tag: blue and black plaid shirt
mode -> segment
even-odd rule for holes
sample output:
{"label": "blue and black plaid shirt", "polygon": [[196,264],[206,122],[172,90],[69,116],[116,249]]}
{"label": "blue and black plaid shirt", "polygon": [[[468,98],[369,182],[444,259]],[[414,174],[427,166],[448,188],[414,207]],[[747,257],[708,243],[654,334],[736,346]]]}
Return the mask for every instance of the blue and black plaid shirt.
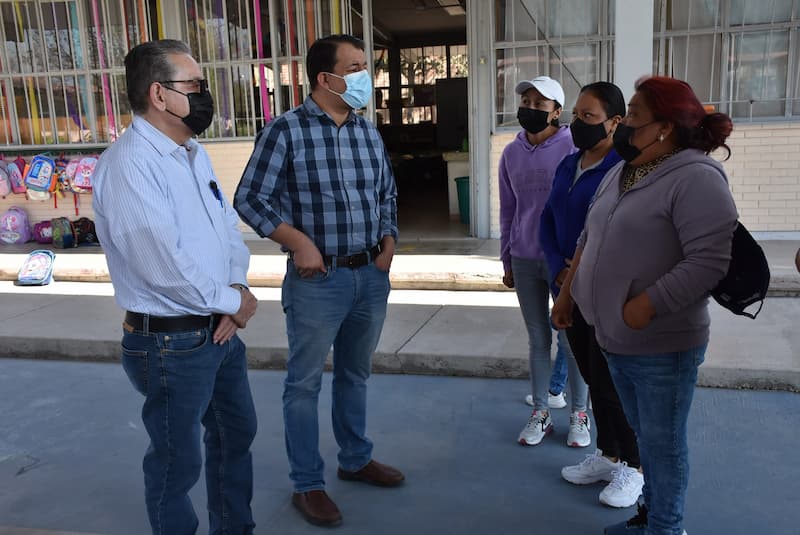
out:
{"label": "blue and black plaid shirt", "polygon": [[302,105],[277,117],[261,131],[234,197],[234,206],[244,221],[263,237],[269,235],[284,221],[308,236],[324,255],[352,255],[371,248],[388,234],[397,239],[396,187],[388,156],[377,128],[354,112],[340,128],[309,96]]}

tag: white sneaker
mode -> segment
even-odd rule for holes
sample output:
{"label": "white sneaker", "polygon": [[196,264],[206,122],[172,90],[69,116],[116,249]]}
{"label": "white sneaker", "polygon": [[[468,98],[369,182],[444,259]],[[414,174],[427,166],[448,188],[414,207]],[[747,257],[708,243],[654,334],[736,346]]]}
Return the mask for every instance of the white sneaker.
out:
{"label": "white sneaker", "polygon": [[567,404],[564,391],[557,395],[553,395],[548,392],[548,407],[552,409],[560,409],[566,407]]}
{"label": "white sneaker", "polygon": [[532,446],[537,445],[542,441],[544,437],[553,431],[553,427],[551,418],[549,412],[545,411],[533,411],[526,425],[520,433],[518,440],[519,444]]}
{"label": "white sneaker", "polygon": [[629,467],[624,461],[613,473],[613,479],[601,492],[599,496],[600,502],[608,506],[620,508],[633,506],[636,503],[641,493],[644,482],[643,475],[636,469]]}
{"label": "white sneaker", "polygon": [[570,425],[567,440],[567,445],[571,447],[586,447],[591,444],[590,425],[587,413],[582,411],[580,412],[573,412],[570,417]]}
{"label": "white sneaker", "polygon": [[612,481],[614,477],[613,473],[620,467],[620,462],[613,462],[608,458],[603,456],[601,450],[597,449],[593,455],[586,455],[586,457],[580,464],[563,467],[561,471],[562,477],[567,481],[574,484],[581,485],[591,484],[600,481]]}
{"label": "white sneaker", "polygon": [[[554,396],[548,392],[548,407],[552,409],[559,409],[565,407],[567,403],[565,397],[565,393],[563,392],[560,394]],[[533,408],[534,405],[533,396],[529,393],[525,398],[525,403]]]}

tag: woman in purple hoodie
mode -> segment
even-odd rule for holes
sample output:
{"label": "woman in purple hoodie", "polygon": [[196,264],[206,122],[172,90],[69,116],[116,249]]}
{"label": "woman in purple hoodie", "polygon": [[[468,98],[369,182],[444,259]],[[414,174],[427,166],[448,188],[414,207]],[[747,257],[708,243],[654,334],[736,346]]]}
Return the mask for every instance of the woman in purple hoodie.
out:
{"label": "woman in purple hoodie", "polygon": [[683,512],[689,472],[687,436],[688,417],[698,373],[709,339],[708,294],[727,273],[737,213],[722,165],[707,154],[720,147],[727,149],[725,142],[733,127],[729,116],[719,113],[707,114],[688,83],[670,78],[653,76],[638,83],[625,117],[614,133],[614,148],[627,163],[611,169],[599,187],[588,213],[576,253],[553,310],[553,322],[559,329],[571,326],[573,299],[588,323],[593,326],[627,418],[637,437],[645,484],[642,491],[644,502],[635,518],[606,528],[606,535],[679,535],[683,532]]}
{"label": "woman in purple hoodie", "polygon": [[[523,129],[504,150],[499,165],[501,241],[501,257],[505,272],[503,283],[510,288],[515,288],[529,336],[529,359],[533,412],[518,437],[519,444],[534,446],[554,429],[548,408],[548,387],[551,367],[550,355],[552,339],[552,330],[549,319],[549,275],[546,259],[539,240],[541,214],[549,195],[556,168],[562,159],[575,151],[569,128],[557,126],[565,98],[563,90],[559,83],[545,75],[529,81],[521,81],[515,89],[521,97],[518,118]],[[563,332],[560,336],[560,348],[566,352],[569,372],[568,377],[572,392],[572,413],[586,412],[587,391]],[[575,446],[587,446],[590,442],[584,439]],[[588,438],[588,419],[583,424]]]}

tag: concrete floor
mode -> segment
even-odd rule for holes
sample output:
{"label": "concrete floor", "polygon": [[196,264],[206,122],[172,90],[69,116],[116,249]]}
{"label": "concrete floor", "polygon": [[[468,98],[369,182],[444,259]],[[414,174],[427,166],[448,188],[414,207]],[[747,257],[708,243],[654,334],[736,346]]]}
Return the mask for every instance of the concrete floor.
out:
{"label": "concrete floor", "polygon": [[[398,489],[377,489],[335,479],[335,446],[327,417],[322,417],[321,449],[327,464],[328,490],[343,511],[344,523],[337,534],[512,534],[529,533],[600,534],[603,526],[630,517],[634,511],[605,509],[596,499],[602,486],[574,487],[559,479],[560,466],[577,462],[592,451],[571,449],[564,446],[568,417],[566,410],[554,411],[556,434],[535,448],[523,448],[514,442],[529,413],[522,401],[528,381],[377,375],[371,379],[369,424],[376,459],[396,465],[407,473],[407,485]],[[90,534],[139,535],[148,532],[142,496],[141,457],[148,441],[139,418],[141,398],[133,391],[119,365],[0,359],[0,527],[1,535],[63,535],[59,532],[21,530],[65,530]],[[800,395],[789,393],[698,389],[691,417],[690,428],[692,471],[686,511],[686,529],[691,534],[736,534],[797,535],[799,527],[800,465],[796,462],[797,416],[800,412]],[[251,383],[259,414],[259,433],[254,445],[255,477],[254,513],[258,532],[285,535],[320,533],[325,530],[308,525],[289,505],[290,486],[284,449],[280,398],[283,372],[251,371]],[[198,514],[203,517],[204,491],[200,482],[193,493]],[[330,391],[327,383],[320,401],[322,415],[330,412]]]}

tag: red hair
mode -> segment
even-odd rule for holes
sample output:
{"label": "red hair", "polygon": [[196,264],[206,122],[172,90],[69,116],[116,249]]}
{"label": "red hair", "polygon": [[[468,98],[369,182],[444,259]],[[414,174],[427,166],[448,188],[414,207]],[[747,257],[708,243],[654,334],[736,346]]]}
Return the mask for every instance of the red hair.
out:
{"label": "red hair", "polygon": [[731,150],[725,143],[733,128],[731,118],[722,113],[707,113],[690,86],[684,81],[668,77],[656,76],[639,80],[636,85],[636,89],[643,97],[655,119],[669,122],[674,125],[677,133],[677,144],[683,148],[696,148],[708,153],[720,147],[726,148],[729,158]]}

